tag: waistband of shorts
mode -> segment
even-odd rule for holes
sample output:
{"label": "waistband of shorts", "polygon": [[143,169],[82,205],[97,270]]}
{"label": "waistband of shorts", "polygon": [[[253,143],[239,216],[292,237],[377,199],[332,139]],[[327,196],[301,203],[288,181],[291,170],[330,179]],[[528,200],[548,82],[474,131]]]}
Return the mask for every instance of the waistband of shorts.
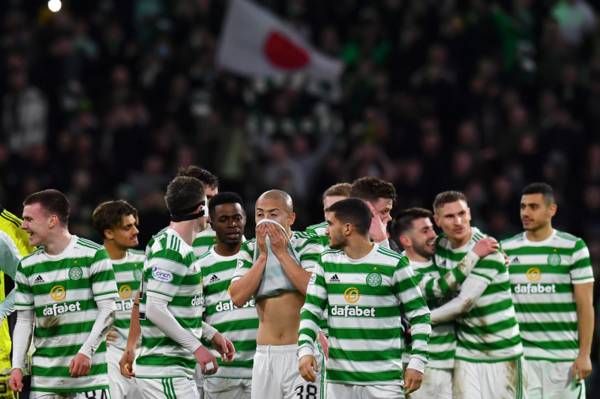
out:
{"label": "waistband of shorts", "polygon": [[270,353],[289,353],[296,354],[298,348],[298,344],[293,344],[289,345],[257,345],[256,350],[257,353],[269,354]]}

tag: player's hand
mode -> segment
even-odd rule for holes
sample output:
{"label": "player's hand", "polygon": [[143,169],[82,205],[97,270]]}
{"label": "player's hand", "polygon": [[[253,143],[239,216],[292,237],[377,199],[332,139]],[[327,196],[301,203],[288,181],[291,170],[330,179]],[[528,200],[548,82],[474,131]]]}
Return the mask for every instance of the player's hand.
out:
{"label": "player's hand", "polygon": [[407,394],[415,391],[419,389],[422,383],[423,373],[417,370],[410,368],[406,368],[404,376],[404,389]]}
{"label": "player's hand", "polygon": [[327,360],[329,359],[329,355],[328,350],[329,352],[329,346],[327,338],[323,332],[321,331],[319,331],[318,338],[320,344],[323,350],[324,355]]}
{"label": "player's hand", "polygon": [[299,361],[299,370],[300,374],[306,381],[311,382],[316,382],[316,374],[319,370],[317,362],[315,357],[311,355],[304,355]]}
{"label": "player's hand", "polygon": [[592,370],[592,366],[590,356],[584,356],[580,354],[576,359],[573,364],[571,369],[573,378],[577,381],[583,380],[589,376]]}
{"label": "player's hand", "polygon": [[107,334],[106,337],[106,343],[107,347],[113,344],[117,341],[119,336],[118,335],[117,331],[113,329],[110,329]]}
{"label": "player's hand", "polygon": [[372,240],[377,243],[384,241],[388,238],[386,226],[381,220],[377,212],[373,206],[369,201],[365,201],[370,210],[372,215],[371,222],[369,230],[369,235]]}
{"label": "player's hand", "polygon": [[267,256],[268,252],[268,251],[266,243],[267,227],[267,223],[259,225],[256,228],[256,243],[259,250],[259,254]]}
{"label": "player's hand", "polygon": [[69,370],[70,374],[73,378],[77,378],[82,376],[86,376],[89,372],[91,367],[91,359],[87,356],[81,353],[79,353],[71,360]]}
{"label": "player's hand", "polygon": [[23,373],[21,369],[19,368],[14,368],[11,372],[8,384],[9,384],[10,389],[16,392],[21,392],[23,388]]}
{"label": "player's hand", "polygon": [[229,362],[233,360],[235,353],[235,349],[233,343],[227,338],[220,333],[216,333],[213,338],[211,342],[213,347],[220,353],[223,360]]}
{"label": "player's hand", "polygon": [[133,363],[135,359],[136,354],[134,349],[126,349],[123,353],[122,357],[119,361],[120,372],[124,377],[129,378],[136,376],[133,369]]}
{"label": "player's hand", "polygon": [[195,358],[197,362],[200,366],[201,370],[204,375],[210,375],[214,374],[218,370],[218,366],[217,362],[216,357],[209,352],[204,346],[200,346],[194,353]]}
{"label": "player's hand", "polygon": [[288,238],[286,234],[282,229],[277,226],[273,224],[269,223],[267,226],[267,233],[270,239],[271,244],[271,248],[274,254],[278,257],[284,254],[288,254]]}
{"label": "player's hand", "polygon": [[473,248],[474,253],[480,258],[484,258],[484,257],[493,253],[497,252],[499,248],[499,244],[497,240],[492,237],[485,237],[476,243]]}

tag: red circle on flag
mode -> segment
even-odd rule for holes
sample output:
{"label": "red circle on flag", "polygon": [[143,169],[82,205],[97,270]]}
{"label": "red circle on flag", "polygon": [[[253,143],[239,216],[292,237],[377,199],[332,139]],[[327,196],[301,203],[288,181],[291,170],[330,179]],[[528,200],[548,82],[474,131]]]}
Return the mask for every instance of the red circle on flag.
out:
{"label": "red circle on flag", "polygon": [[309,62],[310,58],[309,52],[294,43],[280,32],[273,31],[268,34],[264,47],[264,51],[270,63],[274,66],[282,69],[291,70],[302,68]]}

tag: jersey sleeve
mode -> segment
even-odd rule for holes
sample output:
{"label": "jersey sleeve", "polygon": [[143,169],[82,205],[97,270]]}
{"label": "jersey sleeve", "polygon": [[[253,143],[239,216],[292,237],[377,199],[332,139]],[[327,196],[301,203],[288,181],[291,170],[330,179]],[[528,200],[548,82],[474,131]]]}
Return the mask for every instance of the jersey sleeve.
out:
{"label": "jersey sleeve", "polygon": [[411,326],[411,334],[412,340],[411,353],[410,357],[418,359],[424,363],[427,363],[428,351],[428,343],[431,332],[430,311],[423,297],[412,269],[408,265],[408,260],[404,258],[399,261],[392,278],[393,286],[393,290]]}
{"label": "jersey sleeve", "polygon": [[19,251],[14,242],[8,235],[1,231],[0,232],[0,270],[6,274],[14,280],[17,267],[21,258]]}
{"label": "jersey sleeve", "polygon": [[313,347],[325,316],[325,311],[328,305],[328,299],[323,269],[318,261],[308,283],[305,303],[302,308],[300,314],[300,319],[298,349],[298,354],[299,358],[305,355],[313,354]]}
{"label": "jersey sleeve", "polygon": [[[174,250],[167,248],[162,248],[156,252],[152,253],[147,262],[146,271],[147,283],[144,289],[146,295],[160,298],[170,303],[177,293],[182,282],[188,271],[188,264],[182,254]],[[194,256],[191,252],[189,256]]]}
{"label": "jersey sleeve", "polygon": [[576,243],[574,248],[574,252],[572,256],[572,263],[570,273],[572,284],[580,284],[594,282],[594,277],[588,248],[583,240],[579,239]]}
{"label": "jersey sleeve", "polygon": [[99,249],[94,256],[93,262],[90,268],[90,276],[93,294],[95,301],[97,301],[114,298],[118,296],[117,289],[113,267],[111,263],[108,255],[105,249]]}
{"label": "jersey sleeve", "polygon": [[298,251],[300,266],[305,270],[311,272],[315,269],[319,262],[320,256],[325,249],[319,237],[315,235],[307,239],[306,241]]}
{"label": "jersey sleeve", "polygon": [[505,261],[503,256],[500,252],[496,252],[479,259],[475,266],[471,272],[471,277],[477,278],[489,284],[493,281],[498,274],[502,272],[506,269]]}
{"label": "jersey sleeve", "polygon": [[236,268],[231,280],[232,282],[237,280],[244,276],[250,269],[253,264],[255,241],[254,239],[243,242],[238,257]]}
{"label": "jersey sleeve", "polygon": [[34,310],[34,297],[32,289],[28,279],[23,270],[22,263],[18,264],[15,279],[16,286],[15,303],[14,307],[16,311],[25,310]]}

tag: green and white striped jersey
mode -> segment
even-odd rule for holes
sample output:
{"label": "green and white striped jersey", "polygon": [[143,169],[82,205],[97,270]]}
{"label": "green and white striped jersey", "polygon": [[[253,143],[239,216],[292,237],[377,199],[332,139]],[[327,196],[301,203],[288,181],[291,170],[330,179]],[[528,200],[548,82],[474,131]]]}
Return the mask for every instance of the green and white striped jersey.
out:
{"label": "green and white striped jersey", "polygon": [[149,320],[145,317],[147,297],[152,296],[169,301],[168,309],[182,327],[188,329],[200,340],[202,331],[202,279],[201,270],[192,247],[185,242],[176,231],[168,227],[152,238],[146,249],[146,260],[144,264],[140,316],[142,339],[140,351],[137,361],[136,377],[145,378],[175,378],[180,377],[193,378],[196,361],[193,354],[167,336]]}
{"label": "green and white striped jersey", "polygon": [[372,251],[362,259],[351,259],[341,250],[328,250],[323,253],[309,283],[306,300],[301,312],[301,321],[299,330],[298,357],[314,353],[314,346],[325,309],[330,309],[327,320],[329,331],[329,359],[327,363],[327,380],[333,383],[363,385],[376,384],[401,385],[403,378],[402,356],[404,349],[403,331],[401,323],[401,312],[405,313],[411,324],[412,349],[410,362],[416,361],[422,365],[427,361],[427,344],[431,330],[429,312],[407,258],[374,243]]}
{"label": "green and white striped jersey", "polygon": [[[457,319],[456,329],[457,339],[456,359],[466,360],[472,362],[498,362],[517,358],[521,356],[523,352],[519,329],[511,296],[508,271],[503,256],[499,251],[480,259],[470,273],[470,278],[477,278],[489,285],[470,310]],[[462,247],[453,249],[445,233],[439,236],[436,245],[435,262],[442,275],[454,268],[474,246],[476,242],[486,236],[473,226],[471,240]]]}
{"label": "green and white striped jersey", "polygon": [[[439,369],[453,369],[456,346],[456,342],[455,325],[454,321],[437,324],[432,326],[428,349],[429,354],[428,367]],[[433,309],[442,305],[448,299],[444,300],[448,292],[447,286],[438,269],[431,260],[426,262],[419,262],[409,260],[410,266],[415,274],[415,278],[423,294],[429,308]]]}
{"label": "green and white striped jersey", "polygon": [[544,241],[534,242],[527,239],[524,232],[502,242],[502,246],[510,260],[510,281],[526,358],[536,360],[563,361],[572,361],[576,359],[579,349],[577,315],[573,284],[593,283],[594,279],[588,248],[582,239],[554,229],[551,236]]}
{"label": "green and white striped jersey", "polygon": [[[305,270],[312,272],[318,263],[319,256],[324,249],[320,238],[312,233],[293,231],[290,240],[290,244],[299,256],[300,266]],[[235,272],[232,278],[232,282],[242,277],[252,267],[253,263],[254,252],[256,247],[256,238],[243,242],[240,250],[238,264]]]}
{"label": "green and white striped jersey", "polygon": [[36,348],[32,358],[32,391],[60,393],[81,392],[108,388],[107,367],[105,359],[106,346],[103,342],[93,355],[90,373],[86,376],[77,378],[70,377],[69,369],[70,363],[87,339],[98,314],[97,301],[117,298],[117,292],[114,273],[107,252],[103,247],[93,242],[73,235],[67,247],[59,255],[50,255],[41,248],[21,260],[17,272],[16,279],[17,289],[15,303],[15,310],[33,310],[35,314],[35,326],[33,336],[33,342]]}
{"label": "green and white striped jersey", "polygon": [[198,233],[195,238],[192,244],[193,249],[196,256],[199,257],[208,252],[210,248],[216,244],[216,233],[209,224],[206,229]]}
{"label": "green and white striped jersey", "polygon": [[237,265],[238,254],[225,257],[216,253],[213,246],[209,252],[200,257],[199,262],[202,272],[203,280],[204,307],[205,305],[204,321],[215,328],[232,341],[236,350],[235,359],[231,362],[222,362],[220,355],[218,359],[219,369],[214,375],[206,375],[205,378],[252,378],[253,357],[255,353],[258,324],[258,319],[254,299],[250,299],[244,306],[239,308],[234,305],[228,293],[229,286]]}
{"label": "green and white striped jersey", "polygon": [[311,234],[318,236],[321,240],[323,245],[327,247],[329,244],[329,237],[326,235],[327,223],[326,221],[320,223],[309,226],[305,229],[305,232]]}
{"label": "green and white striped jersey", "polygon": [[121,350],[125,349],[129,332],[131,316],[131,312],[142,278],[142,273],[145,257],[144,252],[132,249],[128,249],[123,259],[111,260],[115,276],[119,296],[116,302],[115,320],[113,325],[118,335],[117,341],[110,343]]}

